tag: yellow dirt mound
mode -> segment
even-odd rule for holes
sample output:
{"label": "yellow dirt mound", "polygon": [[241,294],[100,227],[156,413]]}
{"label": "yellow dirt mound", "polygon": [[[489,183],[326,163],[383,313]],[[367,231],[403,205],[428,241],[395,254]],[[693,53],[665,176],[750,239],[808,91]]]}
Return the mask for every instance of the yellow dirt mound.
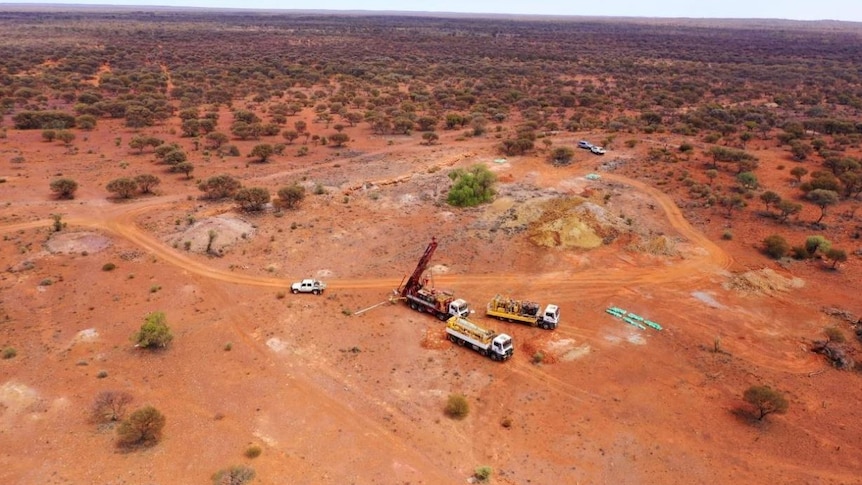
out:
{"label": "yellow dirt mound", "polygon": [[773,294],[779,292],[784,292],[804,286],[804,280],[796,277],[785,277],[768,268],[758,270],[754,270],[743,273],[733,275],[726,286],[737,291],[748,293],[754,293]]}
{"label": "yellow dirt mound", "polygon": [[549,247],[577,248],[590,249],[601,246],[602,238],[596,231],[596,220],[587,212],[579,210],[585,199],[574,198],[548,200],[542,207],[542,213],[531,225],[529,237],[532,242],[540,246]]}

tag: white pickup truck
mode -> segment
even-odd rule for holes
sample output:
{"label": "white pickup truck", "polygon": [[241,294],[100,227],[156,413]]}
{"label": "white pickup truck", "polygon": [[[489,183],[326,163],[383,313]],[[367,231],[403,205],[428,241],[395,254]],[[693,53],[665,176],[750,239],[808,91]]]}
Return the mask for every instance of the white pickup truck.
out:
{"label": "white pickup truck", "polygon": [[303,279],[302,281],[291,284],[291,291],[293,294],[302,293],[312,293],[319,296],[326,288],[326,284],[316,279]]}

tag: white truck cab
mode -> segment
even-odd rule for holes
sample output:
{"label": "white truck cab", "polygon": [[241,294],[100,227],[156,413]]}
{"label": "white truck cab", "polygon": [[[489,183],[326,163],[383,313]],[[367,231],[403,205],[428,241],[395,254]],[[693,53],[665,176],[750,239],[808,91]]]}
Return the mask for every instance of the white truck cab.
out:
{"label": "white truck cab", "polygon": [[450,302],[448,310],[449,315],[452,316],[467,317],[470,315],[470,311],[469,304],[463,299],[458,298]]}

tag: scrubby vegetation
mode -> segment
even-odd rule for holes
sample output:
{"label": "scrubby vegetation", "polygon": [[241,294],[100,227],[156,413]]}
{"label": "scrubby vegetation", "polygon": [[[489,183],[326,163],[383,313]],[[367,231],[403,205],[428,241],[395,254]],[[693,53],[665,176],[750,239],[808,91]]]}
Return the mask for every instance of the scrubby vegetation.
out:
{"label": "scrubby vegetation", "polygon": [[174,338],[167,323],[166,315],[162,312],[152,312],[146,316],[145,321],[142,325],[139,331],[134,334],[132,338],[137,347],[154,349],[167,347]]}
{"label": "scrubby vegetation", "polygon": [[448,398],[444,410],[445,414],[452,419],[461,420],[467,417],[469,413],[469,403],[466,397],[462,394],[451,394]]}

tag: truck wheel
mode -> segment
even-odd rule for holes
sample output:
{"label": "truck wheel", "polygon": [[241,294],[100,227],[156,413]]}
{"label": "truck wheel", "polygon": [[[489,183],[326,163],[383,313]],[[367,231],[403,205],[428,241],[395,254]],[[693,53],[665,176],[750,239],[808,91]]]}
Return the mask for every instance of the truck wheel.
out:
{"label": "truck wheel", "polygon": [[439,313],[437,316],[440,321],[444,321],[447,319],[447,315],[443,314],[444,313]]}
{"label": "truck wheel", "polygon": [[456,337],[450,334],[447,334],[447,338],[452,342],[454,343],[458,343]]}
{"label": "truck wheel", "polygon": [[316,295],[320,295],[320,290],[313,290],[313,294]]}
{"label": "truck wheel", "polygon": [[409,305],[412,310],[417,311],[417,305],[413,302],[412,301]]}
{"label": "truck wheel", "polygon": [[299,291],[296,289],[291,289],[291,292],[294,294],[298,294]]}

